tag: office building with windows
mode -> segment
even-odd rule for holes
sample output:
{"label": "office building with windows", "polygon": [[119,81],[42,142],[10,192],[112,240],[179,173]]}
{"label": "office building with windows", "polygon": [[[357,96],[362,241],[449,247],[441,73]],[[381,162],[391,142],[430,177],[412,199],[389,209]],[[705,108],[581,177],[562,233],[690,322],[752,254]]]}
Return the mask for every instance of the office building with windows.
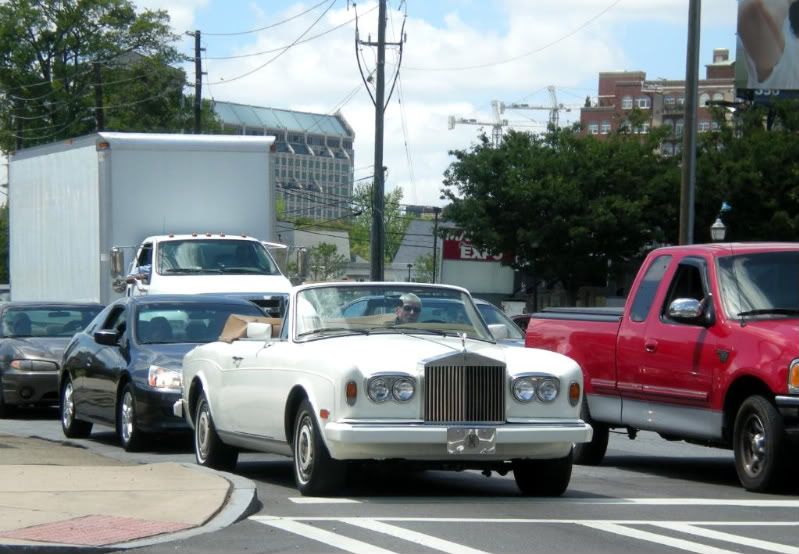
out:
{"label": "office building with windows", "polygon": [[[647,134],[651,128],[663,125],[670,127],[671,133],[661,145],[662,153],[670,155],[680,153],[684,123],[685,80],[647,80],[645,71],[626,71],[622,72],[603,72],[599,74],[598,95],[595,99],[588,99],[586,106],[581,109],[581,127],[584,134],[603,136],[626,126],[631,133]],[[712,63],[706,65],[706,77],[698,82],[697,126],[699,133],[716,129],[719,123],[712,120],[710,106],[735,102],[734,60],[730,60],[728,49],[715,49]],[[629,113],[636,107],[645,115],[644,121],[634,128],[630,128]]]}
{"label": "office building with windows", "polygon": [[304,217],[320,220],[328,220],[345,218],[352,214],[352,202],[354,165],[354,131],[340,113],[332,115],[318,114],[216,101],[214,105],[214,110],[222,125],[222,132],[246,135],[267,135],[276,137],[273,168],[277,205],[281,206],[278,216],[290,219]]}

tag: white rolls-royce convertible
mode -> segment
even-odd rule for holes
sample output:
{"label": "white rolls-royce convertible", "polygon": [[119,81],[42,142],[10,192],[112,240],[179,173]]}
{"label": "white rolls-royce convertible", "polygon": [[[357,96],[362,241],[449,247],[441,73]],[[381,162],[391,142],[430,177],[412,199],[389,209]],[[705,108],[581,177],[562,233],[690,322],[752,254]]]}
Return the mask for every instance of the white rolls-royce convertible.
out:
{"label": "white rolls-royce convertible", "polygon": [[214,469],[233,470],[240,448],[292,456],[297,487],[303,495],[335,495],[342,489],[347,469],[357,463],[376,461],[406,462],[420,468],[493,470],[503,475],[512,470],[522,494],[553,496],[563,494],[571,477],[573,444],[590,441],[593,429],[579,417],[583,385],[582,371],[575,361],[558,353],[497,344],[505,328],[486,325],[467,291],[458,287],[409,283],[350,283],[305,284],[292,290],[283,319],[239,320],[241,334],[195,348],[184,357],[182,396],[173,409],[193,426],[196,461]]}

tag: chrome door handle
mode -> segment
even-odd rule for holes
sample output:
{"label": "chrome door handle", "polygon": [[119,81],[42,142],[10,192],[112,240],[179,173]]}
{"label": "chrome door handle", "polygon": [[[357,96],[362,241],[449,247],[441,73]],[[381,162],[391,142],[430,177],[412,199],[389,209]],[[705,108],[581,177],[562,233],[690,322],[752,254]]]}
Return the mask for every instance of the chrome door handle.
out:
{"label": "chrome door handle", "polygon": [[657,347],[657,341],[646,341],[644,345],[645,351],[650,353],[654,353],[656,351]]}

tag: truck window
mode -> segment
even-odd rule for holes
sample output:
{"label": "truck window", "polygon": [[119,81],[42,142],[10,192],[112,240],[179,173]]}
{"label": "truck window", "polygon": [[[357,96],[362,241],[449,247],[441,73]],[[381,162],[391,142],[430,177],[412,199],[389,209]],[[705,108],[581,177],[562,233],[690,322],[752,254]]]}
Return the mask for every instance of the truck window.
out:
{"label": "truck window", "polygon": [[632,304],[630,317],[632,321],[641,322],[645,320],[650,309],[661,281],[671,261],[671,255],[660,255],[651,264],[647,270],[640,284]]}
{"label": "truck window", "polygon": [[152,243],[146,243],[142,246],[137,258],[136,265],[138,267],[147,266],[151,265],[152,261]]}
{"label": "truck window", "polygon": [[670,285],[668,293],[661,312],[665,316],[668,312],[668,308],[674,300],[688,298],[702,301],[706,295],[706,289],[702,272],[696,263],[683,263],[679,265]]}

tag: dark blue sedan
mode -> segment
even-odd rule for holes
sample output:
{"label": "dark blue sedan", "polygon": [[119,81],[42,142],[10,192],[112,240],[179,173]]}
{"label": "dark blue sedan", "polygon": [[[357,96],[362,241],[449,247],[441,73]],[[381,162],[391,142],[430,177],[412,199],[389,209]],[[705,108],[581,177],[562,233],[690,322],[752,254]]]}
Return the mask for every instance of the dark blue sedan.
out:
{"label": "dark blue sedan", "polygon": [[68,437],[88,437],[94,423],[115,427],[124,450],[135,451],[144,446],[148,434],[188,430],[186,421],[172,414],[172,405],[180,398],[182,357],[196,345],[217,340],[230,314],[263,316],[261,309],[249,301],[226,297],[181,295],[159,296],[124,297],[109,305],[81,332],[75,335],[65,351],[59,379],[60,415],[63,433]]}

